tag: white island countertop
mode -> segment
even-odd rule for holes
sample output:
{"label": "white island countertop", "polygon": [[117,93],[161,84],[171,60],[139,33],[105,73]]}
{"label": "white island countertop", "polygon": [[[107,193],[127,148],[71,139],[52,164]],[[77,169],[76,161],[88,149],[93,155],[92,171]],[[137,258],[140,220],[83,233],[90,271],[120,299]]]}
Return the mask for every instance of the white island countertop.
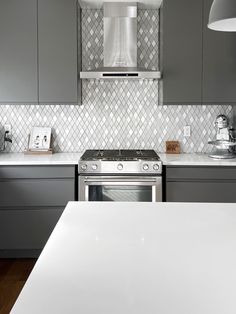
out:
{"label": "white island countertop", "polygon": [[169,314],[236,314],[236,204],[152,203],[88,203],[70,202],[64,212],[36,264],[11,313],[16,314]]}

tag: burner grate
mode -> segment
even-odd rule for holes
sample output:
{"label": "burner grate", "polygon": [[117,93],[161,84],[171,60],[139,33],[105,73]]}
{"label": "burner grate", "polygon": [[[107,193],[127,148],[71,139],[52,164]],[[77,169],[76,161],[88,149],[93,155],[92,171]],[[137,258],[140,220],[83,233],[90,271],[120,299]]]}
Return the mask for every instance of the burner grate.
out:
{"label": "burner grate", "polygon": [[128,161],[149,160],[160,160],[159,156],[157,154],[154,150],[87,150],[80,159],[86,161],[90,160],[94,160],[113,161]]}

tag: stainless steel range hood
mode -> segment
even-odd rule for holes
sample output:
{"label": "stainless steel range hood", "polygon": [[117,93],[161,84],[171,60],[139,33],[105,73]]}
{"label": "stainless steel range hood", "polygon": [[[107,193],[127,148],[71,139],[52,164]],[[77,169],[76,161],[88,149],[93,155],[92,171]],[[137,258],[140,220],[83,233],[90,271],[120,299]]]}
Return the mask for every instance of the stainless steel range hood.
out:
{"label": "stainless steel range hood", "polygon": [[80,78],[84,79],[160,79],[162,74],[158,71],[153,71],[137,67],[137,3],[111,2],[105,2],[103,6],[104,14],[104,67],[88,71],[80,72]]}

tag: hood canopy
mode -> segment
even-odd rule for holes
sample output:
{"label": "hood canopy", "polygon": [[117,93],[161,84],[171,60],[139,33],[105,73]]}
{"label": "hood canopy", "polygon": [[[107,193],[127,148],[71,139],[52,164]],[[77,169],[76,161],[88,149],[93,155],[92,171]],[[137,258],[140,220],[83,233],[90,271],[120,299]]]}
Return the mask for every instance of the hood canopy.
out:
{"label": "hood canopy", "polygon": [[154,71],[143,68],[139,68],[137,64],[137,3],[133,2],[105,2],[103,5],[104,19],[103,17],[104,31],[104,66],[103,68],[80,72],[80,79],[120,79],[124,78],[133,79],[160,79],[161,76],[159,71]]}

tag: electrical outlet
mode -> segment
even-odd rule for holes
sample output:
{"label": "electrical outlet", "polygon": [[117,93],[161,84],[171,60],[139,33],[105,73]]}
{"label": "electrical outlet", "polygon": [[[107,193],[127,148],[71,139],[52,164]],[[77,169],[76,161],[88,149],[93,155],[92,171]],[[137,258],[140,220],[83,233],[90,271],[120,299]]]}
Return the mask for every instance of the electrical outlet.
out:
{"label": "electrical outlet", "polygon": [[191,126],[184,126],[184,137],[190,137],[191,135]]}
{"label": "electrical outlet", "polygon": [[5,124],[4,127],[5,132],[9,131],[8,132],[9,136],[12,132],[12,129],[11,124]]}

